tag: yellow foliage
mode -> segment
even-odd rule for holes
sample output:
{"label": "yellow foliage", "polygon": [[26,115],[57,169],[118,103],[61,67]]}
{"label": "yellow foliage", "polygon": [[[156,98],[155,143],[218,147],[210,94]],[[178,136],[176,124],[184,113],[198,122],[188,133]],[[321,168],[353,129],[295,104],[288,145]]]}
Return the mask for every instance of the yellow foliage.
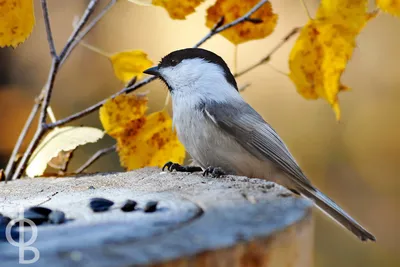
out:
{"label": "yellow foliage", "polygon": [[147,166],[163,166],[166,162],[171,161],[182,164],[185,156],[185,149],[178,139],[175,132],[172,128],[172,121],[167,112],[163,111],[153,113],[147,116],[144,115],[146,108],[147,99],[137,97],[130,95],[120,95],[115,99],[108,100],[103,106],[100,111],[100,119],[106,131],[117,140],[118,153],[121,161],[121,165],[129,170],[140,168]]}
{"label": "yellow foliage", "polygon": [[33,6],[33,0],[2,0],[0,3],[0,47],[10,46],[17,47],[21,43],[25,41],[31,33],[34,25],[35,21]]}
{"label": "yellow foliage", "polygon": [[190,14],[195,12],[195,8],[203,2],[205,0],[153,0],[152,3],[153,5],[158,6],[164,7],[167,11],[172,19],[177,19],[181,20],[186,19],[186,16]]}
{"label": "yellow foliage", "polygon": [[154,64],[147,58],[147,54],[140,50],[134,50],[128,51],[120,52],[110,56],[110,59],[114,68],[114,72],[118,79],[119,79],[125,83],[128,83],[132,78],[136,77],[141,78],[143,75],[143,71],[152,66]]}
{"label": "yellow foliage", "polygon": [[166,111],[152,113],[147,117],[146,117],[133,121],[117,139],[118,151],[120,157],[121,165],[129,170],[140,168],[147,166],[155,166],[162,167],[166,162],[170,161],[182,164],[185,157],[185,150],[183,146],[179,141],[175,133],[172,129],[172,120]]}
{"label": "yellow foliage", "polygon": [[386,12],[394,16],[400,16],[400,0],[376,0],[376,3],[379,8],[385,12]]}
{"label": "yellow foliage", "polygon": [[[244,22],[222,32],[220,33],[231,42],[235,44],[243,43],[247,41],[264,38],[271,34],[275,28],[278,19],[278,15],[273,13],[272,7],[270,2],[267,2],[251,16],[251,18],[263,20],[260,23]],[[243,16],[260,1],[258,0],[248,0],[244,1],[228,0],[217,0],[215,4],[207,9],[206,27],[212,28],[224,15],[224,23],[229,23]]]}
{"label": "yellow foliage", "polygon": [[111,136],[116,137],[122,132],[123,132],[127,124],[129,124],[132,120],[136,120],[141,118],[144,116],[147,109],[148,98],[143,96],[140,97],[132,94],[128,95],[127,94],[123,94],[108,100],[100,109],[99,113],[101,122],[106,132]]}
{"label": "yellow foliage", "polygon": [[351,58],[355,44],[355,39],[368,20],[374,15],[367,12],[367,0],[322,0],[315,20],[310,20],[303,28],[290,54],[289,63],[290,72],[289,76],[296,86],[299,93],[304,97],[308,99],[324,98],[331,105],[336,115],[336,119],[340,120],[340,111],[337,94],[341,91],[350,89],[340,83],[340,79],[349,59]]}

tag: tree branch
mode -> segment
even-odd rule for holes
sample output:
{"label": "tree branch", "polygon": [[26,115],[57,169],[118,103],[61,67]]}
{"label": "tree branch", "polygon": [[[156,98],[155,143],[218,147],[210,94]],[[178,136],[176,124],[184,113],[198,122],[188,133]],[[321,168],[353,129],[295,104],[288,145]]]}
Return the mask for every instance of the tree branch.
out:
{"label": "tree branch", "polygon": [[77,26],[69,38],[61,53],[60,54],[60,58],[62,61],[70,49],[71,51],[76,45],[76,43],[74,47],[74,41],[86,23],[87,23],[90,16],[93,12],[98,2],[98,0],[91,0],[88,5]]}
{"label": "tree branch", "polygon": [[7,182],[8,178],[16,163],[16,158],[19,151],[26,136],[41,105],[41,102],[37,100],[32,109],[30,114],[27,119],[23,128],[19,136],[11,154],[5,170],[5,181]]}
{"label": "tree branch", "polygon": [[57,53],[56,51],[52,33],[51,29],[50,18],[48,13],[47,0],[41,0],[41,3],[44,20],[47,36],[50,52],[50,53],[53,58],[57,58]]}
{"label": "tree branch", "polygon": [[235,74],[234,73],[234,77],[238,77],[250,71],[259,66],[269,62],[273,54],[278,50],[292,37],[297,33],[300,31],[301,27],[297,27],[295,28],[294,28],[277,44],[268,54],[256,63],[239,72]]}
{"label": "tree branch", "polygon": [[98,150],[95,154],[94,154],[80,167],[74,172],[77,174],[81,173],[85,170],[101,157],[112,152],[116,151],[116,144],[115,144],[110,147]]}
{"label": "tree branch", "polygon": [[69,50],[65,52],[65,55],[61,62],[61,64],[63,64],[65,60],[66,59],[67,59],[69,55],[72,51],[82,39],[86,36],[88,32],[90,32],[111,8],[116,4],[117,0],[111,0],[89,24],[84,28],[81,31],[73,42]]}
{"label": "tree branch", "polygon": [[[54,85],[54,82],[61,62],[64,58],[67,50],[71,49],[75,39],[88,20],[90,16],[93,12],[98,0],[91,0],[82,17],[77,28],[74,30],[63,49],[59,57],[58,58],[55,52],[53,39],[49,22],[50,23],[46,0],[42,0],[43,14],[46,26],[47,39],[49,43],[50,51],[52,58],[52,63],[47,82],[39,97],[39,102],[41,102],[41,111],[37,129],[34,136],[29,144],[12,177],[12,180],[18,179],[27,166],[29,158],[45,133],[49,129],[46,123],[47,115],[47,109],[49,105]],[[6,177],[7,181],[10,177]],[[10,162],[13,164],[14,160]]]}

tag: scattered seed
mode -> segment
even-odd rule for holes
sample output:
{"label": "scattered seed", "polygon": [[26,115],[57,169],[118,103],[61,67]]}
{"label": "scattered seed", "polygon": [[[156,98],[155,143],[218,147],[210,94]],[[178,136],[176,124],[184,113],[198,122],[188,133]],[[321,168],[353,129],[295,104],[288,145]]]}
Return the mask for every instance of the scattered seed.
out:
{"label": "scattered seed", "polygon": [[65,222],[65,213],[61,211],[57,210],[53,211],[49,214],[49,222],[52,224],[61,224]]}
{"label": "scattered seed", "polygon": [[156,211],[158,202],[156,201],[148,201],[145,206],[144,208],[144,212],[152,212]]}
{"label": "scattered seed", "polygon": [[28,219],[35,223],[37,225],[43,224],[43,223],[48,221],[48,216],[46,216],[42,214],[38,213],[33,210],[28,209],[24,211],[23,217],[26,219]]}
{"label": "scattered seed", "polygon": [[137,204],[137,202],[133,200],[127,200],[121,208],[122,211],[127,212],[134,211]]}
{"label": "scattered seed", "polygon": [[93,212],[103,212],[108,210],[114,203],[113,201],[103,198],[92,198],[89,205]]}

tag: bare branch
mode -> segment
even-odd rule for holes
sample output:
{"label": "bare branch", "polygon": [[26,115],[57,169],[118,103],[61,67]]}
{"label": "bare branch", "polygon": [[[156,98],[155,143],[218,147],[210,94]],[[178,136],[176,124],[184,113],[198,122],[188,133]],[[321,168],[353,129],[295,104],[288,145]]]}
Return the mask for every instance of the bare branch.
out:
{"label": "bare branch", "polygon": [[[47,4],[45,0],[42,1],[43,13],[45,18],[47,38],[49,40],[50,52],[53,58],[51,68],[49,72],[48,79],[45,87],[42,91],[39,97],[39,102],[41,102],[41,107],[40,116],[37,129],[34,136],[29,144],[12,177],[12,180],[18,179],[25,169],[28,163],[29,158],[45,133],[48,129],[48,125],[46,124],[47,114],[47,109],[49,105],[56,76],[61,62],[64,58],[66,54],[73,44],[75,39],[88,20],[90,16],[93,12],[98,0],[91,0],[82,17],[77,28],[73,32],[67,42],[59,57],[54,56],[55,50],[53,52],[54,45],[52,42],[52,34],[50,28],[50,22],[48,16]],[[7,181],[10,177],[6,177]]]}
{"label": "bare branch", "polygon": [[57,58],[57,53],[56,51],[52,33],[51,28],[50,21],[47,4],[47,0],[41,0],[41,3],[44,20],[47,35],[47,39],[49,44],[50,53],[53,58]]}
{"label": "bare branch", "polygon": [[97,24],[112,7],[116,4],[117,0],[111,0],[89,24],[84,28],[83,28],[74,41],[69,50],[65,52],[65,56],[61,60],[61,66],[64,62],[68,57],[71,52],[76,46]]}
{"label": "bare branch", "polygon": [[269,62],[273,54],[277,51],[292,37],[297,33],[300,31],[301,27],[297,27],[293,29],[277,44],[265,57],[264,57],[256,63],[239,72],[234,75],[234,77],[238,77],[254,69],[259,66]]}
{"label": "bare branch", "polygon": [[88,21],[88,20],[90,16],[93,12],[98,2],[98,0],[91,0],[88,5],[77,26],[69,38],[61,53],[60,54],[60,60],[63,60],[69,50],[74,48],[73,45],[75,40],[82,29]]}
{"label": "bare branch", "polygon": [[115,151],[116,149],[116,144],[115,144],[110,147],[98,150],[95,154],[94,154],[80,167],[74,172],[77,174],[81,173],[85,170],[101,157],[105,155]]}
{"label": "bare branch", "polygon": [[32,124],[35,117],[39,110],[41,103],[37,100],[33,107],[29,116],[28,117],[15,145],[11,154],[5,170],[5,180],[6,182],[9,178],[10,174],[13,169],[15,165],[17,160],[16,159],[18,153],[27,134]]}

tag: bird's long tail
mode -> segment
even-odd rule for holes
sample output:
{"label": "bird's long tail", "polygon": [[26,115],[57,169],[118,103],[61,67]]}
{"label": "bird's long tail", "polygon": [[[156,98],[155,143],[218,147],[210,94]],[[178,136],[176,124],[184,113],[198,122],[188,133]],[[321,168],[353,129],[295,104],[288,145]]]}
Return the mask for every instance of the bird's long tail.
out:
{"label": "bird's long tail", "polygon": [[316,204],[322,211],[326,213],[337,222],[342,226],[346,228],[363,241],[371,240],[376,242],[376,238],[349,215],[333,201],[317,189],[308,187],[302,187],[296,189],[303,195],[314,200]]}

